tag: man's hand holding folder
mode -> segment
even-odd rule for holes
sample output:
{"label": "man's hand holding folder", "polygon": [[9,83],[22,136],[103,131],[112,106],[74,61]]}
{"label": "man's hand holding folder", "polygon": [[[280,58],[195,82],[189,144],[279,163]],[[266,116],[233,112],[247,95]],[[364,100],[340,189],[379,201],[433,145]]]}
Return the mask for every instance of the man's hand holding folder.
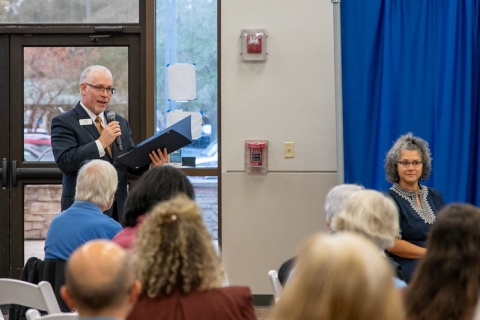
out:
{"label": "man's hand holding folder", "polygon": [[[188,116],[157,134],[139,143],[135,149],[118,157],[118,161],[125,164],[134,170],[152,163],[152,167],[168,162],[166,155],[192,143],[191,124],[191,116]],[[157,156],[153,150],[157,150],[159,154]]]}

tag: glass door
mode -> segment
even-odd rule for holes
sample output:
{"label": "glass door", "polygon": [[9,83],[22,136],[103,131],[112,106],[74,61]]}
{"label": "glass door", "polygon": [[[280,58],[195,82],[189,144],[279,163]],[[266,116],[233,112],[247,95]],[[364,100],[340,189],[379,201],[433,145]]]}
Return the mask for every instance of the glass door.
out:
{"label": "glass door", "polygon": [[[133,34],[110,34],[103,36],[84,34],[15,34],[3,37],[1,41],[0,63],[10,62],[1,66],[0,83],[7,83],[0,88],[2,93],[6,90],[7,104],[2,106],[2,116],[0,120],[1,131],[0,152],[2,163],[2,178],[3,188],[0,194],[0,200],[3,205],[0,223],[0,277],[18,277],[28,257],[43,252],[43,244],[50,222],[60,211],[61,185],[62,174],[55,164],[50,143],[50,127],[53,117],[74,107],[80,99],[79,80],[81,72],[88,66],[97,64],[105,66],[111,70],[114,78],[114,85],[117,90],[111,101],[108,109],[129,119],[132,130],[132,139],[138,144],[142,139],[140,127],[141,113],[140,62],[140,36]],[[9,70],[6,76],[3,70]]]}
{"label": "glass door", "polygon": [[10,265],[10,249],[9,245],[10,239],[10,220],[9,203],[10,193],[8,172],[9,146],[10,141],[9,136],[9,85],[9,37],[4,35],[0,35],[0,95],[3,99],[0,99],[0,108],[1,112],[0,121],[0,158],[2,165],[0,168],[1,173],[0,175],[2,186],[0,189],[0,204],[2,208],[0,211],[0,277],[8,277]]}

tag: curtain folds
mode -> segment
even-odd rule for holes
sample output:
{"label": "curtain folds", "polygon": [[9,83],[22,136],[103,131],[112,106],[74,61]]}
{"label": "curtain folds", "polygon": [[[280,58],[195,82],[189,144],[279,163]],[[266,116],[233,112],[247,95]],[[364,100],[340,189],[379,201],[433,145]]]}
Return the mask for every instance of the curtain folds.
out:
{"label": "curtain folds", "polygon": [[386,152],[400,135],[410,132],[429,141],[433,159],[433,170],[429,179],[423,183],[442,192],[446,202],[467,202],[480,206],[480,135],[479,91],[480,81],[479,0],[341,0],[344,125],[345,182],[361,184],[368,188],[384,191],[391,186],[385,179],[383,165]]}

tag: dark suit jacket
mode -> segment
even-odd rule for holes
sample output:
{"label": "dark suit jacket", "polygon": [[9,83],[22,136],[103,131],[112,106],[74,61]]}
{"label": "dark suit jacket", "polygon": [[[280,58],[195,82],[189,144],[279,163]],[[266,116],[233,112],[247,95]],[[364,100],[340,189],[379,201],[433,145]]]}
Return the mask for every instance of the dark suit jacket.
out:
{"label": "dark suit jacket", "polygon": [[[80,125],[80,119],[91,119],[88,114],[78,102],[74,109],[58,115],[52,120],[51,133],[51,140],[53,152],[57,165],[63,173],[61,207],[62,211],[66,209],[72,205],[74,201],[76,182],[78,172],[84,162],[88,160],[101,159],[111,162],[117,171],[118,177],[118,187],[116,193],[116,208],[118,216],[118,220],[122,222],[123,214],[123,207],[125,199],[127,195],[127,172],[134,174],[139,175],[148,169],[148,166],[135,171],[129,170],[127,166],[118,162],[118,156],[127,152],[135,148],[135,145],[131,138],[131,132],[128,121],[117,114],[114,119],[119,122],[122,134],[123,151],[119,150],[115,143],[111,144],[113,160],[106,151],[104,156],[100,158],[95,140],[99,138],[100,134],[94,123],[86,125]],[[113,207],[104,213],[112,217],[112,212],[114,205]]]}

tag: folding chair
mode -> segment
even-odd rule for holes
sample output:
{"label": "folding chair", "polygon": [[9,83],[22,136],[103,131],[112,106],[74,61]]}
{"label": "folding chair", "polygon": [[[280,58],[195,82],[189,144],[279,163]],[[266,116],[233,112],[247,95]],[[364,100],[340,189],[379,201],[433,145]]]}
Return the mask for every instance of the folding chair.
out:
{"label": "folding chair", "polygon": [[277,303],[281,295],[283,288],[282,290],[282,286],[278,278],[278,274],[276,270],[270,270],[268,273],[270,280],[272,288],[274,295],[275,303]]}
{"label": "folding chair", "polygon": [[[49,282],[43,281],[36,285],[23,281],[18,280],[1,278],[0,281],[0,305],[9,304],[16,304],[45,311],[50,314],[53,313],[60,313],[61,311],[52,288]],[[0,319],[4,318],[0,311]]]}
{"label": "folding chair", "polygon": [[67,313],[51,314],[43,316],[42,317],[40,313],[38,310],[34,309],[28,309],[26,313],[26,319],[29,320],[67,320],[78,319],[78,314],[76,313]]}

